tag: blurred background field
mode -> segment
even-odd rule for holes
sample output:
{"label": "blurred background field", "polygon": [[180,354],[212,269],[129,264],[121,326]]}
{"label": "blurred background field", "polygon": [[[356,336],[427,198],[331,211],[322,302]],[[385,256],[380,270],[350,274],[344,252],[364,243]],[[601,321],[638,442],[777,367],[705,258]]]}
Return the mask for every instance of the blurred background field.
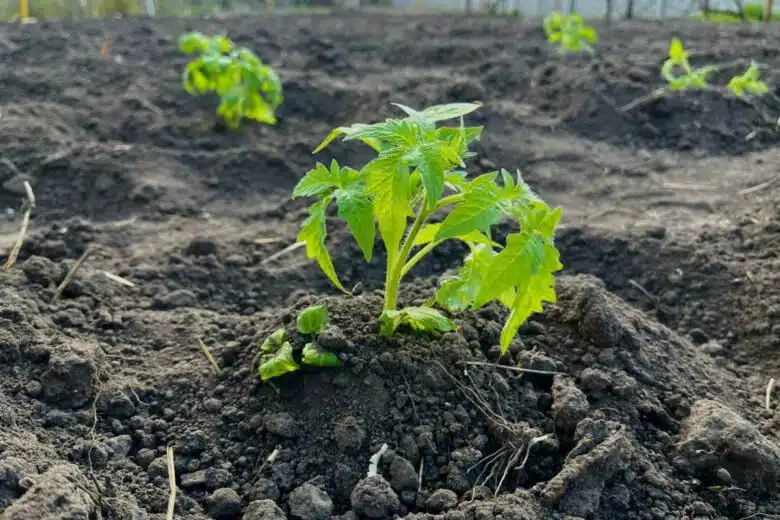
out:
{"label": "blurred background field", "polygon": [[[81,19],[117,15],[200,16],[212,13],[255,13],[270,9],[295,13],[301,10],[309,12],[329,12],[335,9],[387,9],[391,12],[404,12],[409,9],[424,11],[439,10],[469,12],[481,12],[514,16],[530,19],[540,18],[555,10],[566,12],[576,11],[586,18],[629,19],[660,19],[689,17],[721,23],[761,22],[765,2],[746,3],[740,0],[473,0],[0,0],[0,18],[7,21],[18,20],[24,9],[20,2],[26,2],[30,17],[37,19]],[[775,5],[772,21],[780,21],[780,9]]]}

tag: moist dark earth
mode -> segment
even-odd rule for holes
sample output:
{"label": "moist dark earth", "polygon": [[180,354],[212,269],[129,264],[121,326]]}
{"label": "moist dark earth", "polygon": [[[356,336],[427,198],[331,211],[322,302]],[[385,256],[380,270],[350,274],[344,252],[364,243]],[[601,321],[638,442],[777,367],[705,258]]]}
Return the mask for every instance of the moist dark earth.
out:
{"label": "moist dark earth", "polygon": [[[0,224],[0,250],[7,256],[21,227],[25,179],[38,199],[17,265],[0,275],[0,512],[2,520],[165,519],[170,492],[166,448],[173,447],[177,519],[312,520],[404,517],[421,520],[681,520],[773,518],[780,514],[780,412],[767,384],[780,370],[780,110],[778,30],[770,28],[634,22],[599,28],[600,43],[594,56],[563,57],[549,48],[539,27],[506,18],[348,14],[201,19],[143,19],[3,25],[0,31],[0,207],[15,210]],[[565,269],[557,281],[558,301],[524,325],[507,355],[499,358],[498,337],[505,311],[493,306],[454,317],[459,329],[435,339],[400,333],[388,341],[376,333],[384,266],[381,253],[370,265],[334,218],[328,239],[340,277],[354,294],[339,295],[300,250],[272,256],[295,242],[307,201],[289,199],[293,186],[316,161],[338,160],[358,168],[370,158],[367,148],[345,142],[313,157],[311,151],[334,126],[395,116],[392,101],[419,108],[436,103],[479,100],[485,105],[468,120],[486,128],[468,170],[519,169],[541,196],[565,210],[557,242]],[[274,128],[250,123],[227,133],[217,121],[214,98],[191,98],[181,90],[177,36],[191,29],[226,33],[280,70],[286,99]],[[259,344],[279,326],[294,334],[296,312],[318,302],[331,309],[328,342],[342,360],[341,369],[305,369],[264,385],[255,372]],[[770,94],[748,102],[718,92],[684,93],[625,106],[661,87],[659,69],[672,36],[682,37],[696,64],[727,63],[720,85],[753,58],[762,63]],[[434,289],[437,277],[460,263],[463,248],[445,244],[412,272],[402,291],[402,304],[420,303]],[[85,252],[87,257],[61,295],[55,289]],[[369,476],[369,459],[386,444],[375,475]],[[219,375],[201,351],[200,342],[214,355]]]}

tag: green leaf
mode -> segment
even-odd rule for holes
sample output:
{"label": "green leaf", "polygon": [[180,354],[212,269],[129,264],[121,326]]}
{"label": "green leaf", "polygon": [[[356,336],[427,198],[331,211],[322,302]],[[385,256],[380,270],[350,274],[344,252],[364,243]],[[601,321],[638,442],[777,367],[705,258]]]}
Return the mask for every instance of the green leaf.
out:
{"label": "green leaf", "polygon": [[302,363],[307,365],[319,367],[340,367],[340,361],[337,355],[322,349],[317,345],[313,343],[308,343],[303,347],[302,358]]}
{"label": "green leaf", "polygon": [[511,312],[501,332],[500,340],[501,354],[505,353],[509,348],[520,326],[524,324],[531,314],[543,311],[542,302],[555,303],[557,300],[553,272],[560,270],[562,267],[559,261],[559,252],[551,243],[544,243],[544,264],[533,276],[523,279],[523,283],[517,285],[515,300],[510,308]]}
{"label": "green leaf", "polygon": [[286,339],[286,331],[284,328],[280,328],[273,333],[265,339],[260,349],[262,353],[269,354],[274,352],[283,344]]}
{"label": "green leaf", "polygon": [[681,64],[686,61],[687,61],[688,55],[684,48],[682,43],[679,38],[675,37],[671,41],[669,49],[669,58],[679,64]]}
{"label": "green leaf", "polygon": [[400,326],[404,325],[409,326],[414,332],[429,332],[437,334],[456,330],[456,326],[447,318],[435,309],[428,307],[407,307],[400,310],[385,310],[380,317],[380,329],[382,333],[389,336],[393,334]]}
{"label": "green leaf", "polygon": [[579,33],[580,37],[593,46],[597,43],[598,37],[596,30],[592,27],[586,26],[580,29]]}
{"label": "green leaf", "polygon": [[370,198],[362,194],[347,190],[339,190],[336,194],[338,206],[338,216],[346,222],[350,231],[355,238],[367,262],[371,262],[375,236],[375,223],[373,213],[373,204]]}
{"label": "green leaf", "polygon": [[396,157],[389,156],[376,159],[365,166],[363,171],[367,173],[367,180],[365,190],[366,194],[373,197],[373,211],[378,223],[381,235],[389,254],[393,255],[397,253],[402,238],[406,229],[407,217],[414,215],[409,201],[410,197],[410,180],[407,166],[398,164]]}
{"label": "green leaf", "polygon": [[[297,184],[294,189],[292,196],[295,198],[300,197],[308,197],[318,195],[334,187],[335,186],[333,176],[330,169],[321,163],[317,163],[315,168],[306,173]],[[340,181],[337,176],[336,182]]]}
{"label": "green leaf", "polygon": [[441,145],[437,142],[423,144],[419,150],[420,157],[418,166],[421,176],[422,183],[425,190],[427,208],[433,208],[441,197],[444,187],[444,166],[441,151]]}
{"label": "green leaf", "polygon": [[451,276],[443,280],[435,295],[435,301],[440,305],[451,312],[455,312],[464,310],[472,305],[483,282],[485,273],[496,255],[491,246],[483,244],[470,244],[472,251],[464,260],[464,264],[455,276]]}
{"label": "green leaf", "polygon": [[326,234],[326,215],[325,210],[329,201],[330,200],[316,201],[310,208],[310,215],[303,223],[298,236],[298,241],[305,242],[307,257],[311,259],[315,259],[323,272],[334,285],[342,291],[346,292],[339,280],[329,254],[324,244]]}
{"label": "green leaf", "polygon": [[499,201],[497,190],[478,189],[465,194],[463,202],[456,206],[443,222],[436,236],[436,240],[441,240],[466,234],[475,230],[485,232],[489,230],[491,226],[497,223],[502,215],[498,205]]}
{"label": "green leaf", "polygon": [[435,122],[462,117],[479,109],[483,105],[477,101],[476,103],[455,103],[431,106],[422,111],[422,115],[424,119],[430,122]]}
{"label": "green leaf", "polygon": [[298,331],[303,334],[313,335],[319,333],[329,320],[329,316],[328,311],[325,305],[318,305],[305,308],[299,314],[297,318],[297,323]]}
{"label": "green leaf", "polygon": [[262,381],[266,381],[270,379],[278,377],[286,373],[297,371],[300,367],[295,361],[293,357],[293,350],[292,345],[288,342],[284,342],[275,354],[261,358],[261,363],[259,367],[259,375]]}

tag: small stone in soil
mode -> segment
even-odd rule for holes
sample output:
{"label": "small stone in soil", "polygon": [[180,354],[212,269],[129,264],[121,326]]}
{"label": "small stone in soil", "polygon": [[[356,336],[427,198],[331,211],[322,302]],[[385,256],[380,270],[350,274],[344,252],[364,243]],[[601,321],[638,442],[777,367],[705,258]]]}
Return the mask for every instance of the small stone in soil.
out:
{"label": "small stone in soil", "polygon": [[351,494],[351,503],[353,510],[358,514],[373,519],[381,519],[390,518],[395,514],[400,511],[401,505],[400,500],[390,485],[385,479],[378,475],[374,475],[365,478],[357,483]]}
{"label": "small stone in soil", "polygon": [[211,505],[210,510],[211,516],[216,520],[231,520],[237,517],[241,510],[241,500],[236,491],[230,488],[219,488],[208,498]]}
{"label": "small stone in soil", "polygon": [[205,470],[201,470],[190,473],[182,474],[181,477],[181,488],[190,488],[198,486],[202,486],[206,484],[207,479]]}
{"label": "small stone in soil", "polygon": [[266,478],[259,477],[254,483],[249,493],[250,499],[257,501],[269,500],[274,501],[278,500],[280,496],[280,492],[278,486],[272,481]]}
{"label": "small stone in soil", "polygon": [[398,492],[406,490],[416,490],[418,486],[418,475],[411,463],[406,459],[400,456],[395,456],[392,460],[389,467],[390,483],[393,489]]}
{"label": "small stone in soil", "polygon": [[242,520],[288,520],[282,509],[274,502],[271,500],[257,500],[250,503],[246,510]]}
{"label": "small stone in soil", "polygon": [[587,398],[583,392],[577,388],[571,380],[563,376],[557,375],[553,379],[552,393],[553,397],[552,410],[557,425],[562,429],[567,430],[575,428],[578,422],[586,417],[589,410],[589,404]]}
{"label": "small stone in soil", "polygon": [[290,508],[291,517],[301,520],[328,520],[332,512],[334,506],[332,501],[328,495],[319,488],[311,484],[307,483],[293,490],[288,499],[288,504]]}
{"label": "small stone in soil", "polygon": [[289,414],[285,412],[280,412],[278,413],[270,414],[265,417],[265,427],[268,432],[283,438],[294,438],[296,435],[296,427],[294,418]]}
{"label": "small stone in soil", "polygon": [[426,501],[425,504],[427,510],[432,513],[440,513],[457,506],[457,495],[452,491],[448,489],[436,489]]}

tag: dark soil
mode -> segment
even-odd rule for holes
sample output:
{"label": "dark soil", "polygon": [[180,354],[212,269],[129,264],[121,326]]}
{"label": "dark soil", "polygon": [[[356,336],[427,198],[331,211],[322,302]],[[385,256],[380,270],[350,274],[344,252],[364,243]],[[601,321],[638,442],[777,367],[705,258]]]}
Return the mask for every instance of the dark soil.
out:
{"label": "dark soil", "polygon": [[[169,493],[166,447],[173,446],[177,491],[175,518],[215,520],[405,518],[453,520],[669,520],[769,518],[780,514],[780,416],[774,395],[765,406],[765,386],[780,368],[780,135],[778,131],[780,63],[776,29],[630,23],[600,30],[600,49],[594,57],[565,58],[549,50],[539,29],[509,19],[344,14],[207,20],[121,20],[3,26],[0,35],[0,204],[17,212],[0,224],[2,250],[10,250],[20,226],[24,179],[32,183],[38,202],[18,265],[0,276],[0,511],[2,520],[165,519]],[[493,306],[457,317],[458,331],[436,338],[400,334],[388,341],[377,335],[383,258],[367,266],[347,234],[334,221],[330,241],[340,277],[357,295],[340,297],[300,250],[265,261],[294,241],[306,202],[288,200],[293,186],[318,158],[359,166],[370,157],[361,146],[337,144],[315,159],[310,152],[333,126],[388,117],[394,101],[417,107],[442,101],[484,101],[471,122],[486,126],[472,169],[518,168],[543,197],[565,208],[559,243],[566,272],[558,280],[559,302],[525,324],[507,356],[496,359],[503,310]],[[213,98],[194,99],[181,91],[176,38],[187,29],[227,33],[280,69],[287,96],[276,127],[248,124],[235,133],[219,129]],[[766,66],[772,94],[750,104],[713,93],[680,95],[620,108],[660,87],[659,68],[673,35],[681,35],[699,63],[757,59]],[[323,301],[332,312],[329,342],[343,360],[341,369],[307,369],[263,385],[255,372],[259,344],[279,326],[293,334],[297,310]],[[406,303],[421,302],[442,272],[459,264],[463,250],[446,244],[415,270],[402,296]],[[87,258],[59,299],[54,290],[85,251]],[[376,476],[367,477],[370,457],[386,444]],[[222,371],[216,376],[198,343],[208,346]],[[100,56],[104,38],[110,41],[110,56]],[[130,280],[131,288],[105,274]]]}

